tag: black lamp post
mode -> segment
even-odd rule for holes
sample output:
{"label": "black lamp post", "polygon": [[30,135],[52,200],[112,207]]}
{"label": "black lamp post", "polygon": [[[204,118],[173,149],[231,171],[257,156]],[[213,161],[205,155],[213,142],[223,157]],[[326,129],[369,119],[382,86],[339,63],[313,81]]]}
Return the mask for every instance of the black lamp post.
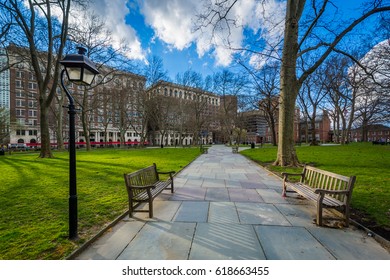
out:
{"label": "black lamp post", "polygon": [[69,144],[68,142],[69,150],[69,239],[74,240],[78,238],[78,234],[77,225],[78,221],[77,212],[77,196],[76,173],[76,158],[75,135],[75,116],[76,112],[73,98],[64,84],[64,74],[66,73],[69,81],[78,84],[90,85],[93,81],[95,75],[99,73],[94,64],[89,58],[85,56],[86,49],[78,46],[78,54],[74,54],[66,55],[62,61],[59,62],[64,66],[64,68],[61,73],[61,84],[66,94],[69,101],[68,109],[69,119]]}

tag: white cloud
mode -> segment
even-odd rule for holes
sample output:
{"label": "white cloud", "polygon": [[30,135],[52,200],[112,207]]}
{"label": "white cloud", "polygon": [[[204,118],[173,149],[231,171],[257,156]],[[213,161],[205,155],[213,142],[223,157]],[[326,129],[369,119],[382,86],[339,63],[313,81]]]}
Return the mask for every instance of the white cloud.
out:
{"label": "white cloud", "polygon": [[[146,23],[154,29],[156,37],[168,44],[170,48],[181,50],[188,47],[194,42],[196,45],[197,54],[201,57],[210,52],[213,54],[217,65],[228,66],[232,61],[235,52],[231,49],[240,48],[244,43],[244,29],[251,29],[255,35],[260,31],[260,36],[265,37],[267,42],[271,45],[273,45],[280,41],[283,32],[284,24],[283,25],[285,7],[285,3],[277,0],[268,0],[264,1],[250,0],[244,0],[238,1],[230,12],[230,19],[236,21],[234,25],[230,21],[230,29],[224,28],[213,29],[212,25],[203,28],[202,31],[192,32],[193,28],[193,22],[197,14],[207,12],[202,0],[196,1],[168,0],[164,1],[158,0],[145,0],[139,2],[141,6],[141,11],[145,17]],[[259,61],[259,57],[252,57],[251,61],[255,66],[264,63]]]}
{"label": "white cloud", "polygon": [[136,31],[130,26],[126,24],[125,19],[126,15],[130,12],[126,5],[127,0],[92,0],[90,7],[91,10],[104,19],[107,25],[108,29],[112,32],[112,36],[113,40],[112,43],[113,47],[118,48],[122,41],[129,48],[129,52],[125,54],[128,58],[134,59],[145,60],[146,52],[142,48],[141,43],[137,36]]}
{"label": "white cloud", "polygon": [[192,24],[192,17],[199,6],[198,1],[192,1],[172,0],[168,1],[154,0],[147,0],[143,1],[140,1],[141,11],[145,17],[146,23],[152,27],[156,34],[154,35],[175,49],[182,50],[187,47],[196,39],[196,35],[191,32]]}

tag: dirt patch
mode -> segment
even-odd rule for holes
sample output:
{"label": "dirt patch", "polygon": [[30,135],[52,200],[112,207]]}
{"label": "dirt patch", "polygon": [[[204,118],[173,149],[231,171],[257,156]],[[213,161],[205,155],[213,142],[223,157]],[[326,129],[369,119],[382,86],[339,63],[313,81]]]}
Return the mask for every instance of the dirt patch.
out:
{"label": "dirt patch", "polygon": [[388,227],[383,226],[379,225],[365,214],[364,212],[356,210],[357,209],[350,209],[350,218],[372,231],[374,233],[380,236],[389,241],[390,241],[390,228]]}

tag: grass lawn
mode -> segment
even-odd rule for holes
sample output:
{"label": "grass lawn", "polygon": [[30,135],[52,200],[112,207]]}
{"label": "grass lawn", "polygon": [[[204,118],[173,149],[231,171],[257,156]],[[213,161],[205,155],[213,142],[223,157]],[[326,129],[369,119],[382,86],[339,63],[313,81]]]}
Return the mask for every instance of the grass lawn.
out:
{"label": "grass lawn", "polygon": [[[352,144],[341,146],[306,146],[296,147],[297,154],[301,163],[309,164],[317,167],[321,169],[347,176],[356,175],[357,179],[352,196],[352,208],[360,211],[368,215],[369,219],[373,219],[377,224],[390,228],[390,146],[374,146],[370,143],[352,143]],[[280,173],[284,171],[298,173],[303,169],[301,168],[285,168],[270,166],[276,157],[277,147],[265,146],[262,148],[245,150],[240,153],[246,156],[275,172]]]}
{"label": "grass lawn", "polygon": [[17,153],[0,157],[0,213],[0,259],[63,259],[102,228],[128,209],[127,196],[123,177],[123,173],[130,172],[151,165],[154,161],[160,171],[180,170],[200,154],[199,148],[181,148],[173,149],[134,149],[126,150],[104,149],[95,150],[91,152],[77,151],[77,180],[78,202],[78,228],[80,239],[76,242],[68,241],[68,206],[69,184],[68,175],[69,161],[68,152],[54,152],[54,159],[40,159],[37,154]]}

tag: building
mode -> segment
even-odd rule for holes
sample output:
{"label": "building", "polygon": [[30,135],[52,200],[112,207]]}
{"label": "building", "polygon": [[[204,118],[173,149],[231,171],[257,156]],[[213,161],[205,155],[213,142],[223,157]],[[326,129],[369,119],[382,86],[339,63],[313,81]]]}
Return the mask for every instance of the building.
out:
{"label": "building", "polygon": [[160,81],[146,90],[150,100],[158,99],[158,107],[155,108],[155,114],[156,119],[150,123],[151,136],[150,141],[156,145],[181,145],[206,144],[214,142],[215,132],[219,130],[220,125],[218,119],[221,102],[221,98],[213,93],[197,88],[190,87],[164,81]]}
{"label": "building", "polygon": [[0,107],[6,108],[8,111],[10,108],[10,72],[8,68],[7,57],[6,53],[4,49],[0,49]]}
{"label": "building", "polygon": [[[371,142],[384,143],[390,143],[390,127],[383,125],[380,124],[376,125],[368,125],[365,130],[367,134],[367,141]],[[350,140],[356,142],[362,141],[363,138],[364,140],[363,133],[363,129],[364,128],[361,127],[351,130],[350,135]]]}
{"label": "building", "polygon": [[[113,69],[105,68],[95,79],[92,87],[87,89],[83,86],[78,86],[72,83],[67,86],[76,101],[76,107],[84,107],[83,113],[86,121],[85,126],[92,146],[119,145],[120,139],[129,144],[138,144],[142,139],[142,133],[144,129],[136,111],[136,104],[130,101],[136,99],[135,95],[145,91],[146,77],[127,72],[114,72]],[[39,94],[37,81],[29,63],[18,58],[18,54],[9,47],[7,56],[1,55],[0,60],[1,65],[5,64],[8,57],[10,68],[0,73],[0,106],[9,109],[10,128],[10,136],[6,144],[24,143],[31,147],[39,147],[40,141],[40,111],[38,103]],[[68,101],[63,98],[62,89],[58,86],[58,96],[53,101],[49,118],[50,132],[50,141],[53,147],[57,147],[58,133],[62,134],[65,144],[69,138],[68,117],[66,106]],[[78,146],[84,146],[86,141],[85,129],[83,129],[82,115],[81,110],[76,116],[76,141]],[[121,118],[119,114],[126,115],[126,118]],[[1,50],[3,55],[6,50]],[[126,107],[121,107],[124,103]]]}
{"label": "building", "polygon": [[[294,140],[297,144],[300,140],[300,138],[299,121],[300,111],[298,107],[296,107],[295,110],[293,129],[294,133]],[[265,142],[268,143],[272,143],[272,131],[270,126],[268,125],[267,125],[265,137]],[[276,144],[277,142],[278,144],[278,134],[279,136],[278,129],[279,126],[278,121],[278,117],[275,120]],[[276,115],[276,116],[279,116],[279,112],[277,108]]]}
{"label": "building", "polygon": [[311,142],[314,134],[317,142],[327,143],[332,141],[333,133],[331,129],[331,122],[328,113],[324,110],[323,113],[316,116],[315,120],[315,124],[314,128],[309,120],[300,120],[300,142]]}
{"label": "building", "polygon": [[267,121],[264,115],[264,112],[259,110],[251,110],[253,111],[244,112],[243,115],[245,125],[247,132],[247,142],[250,143],[263,143],[266,139],[266,133],[268,126]]}

